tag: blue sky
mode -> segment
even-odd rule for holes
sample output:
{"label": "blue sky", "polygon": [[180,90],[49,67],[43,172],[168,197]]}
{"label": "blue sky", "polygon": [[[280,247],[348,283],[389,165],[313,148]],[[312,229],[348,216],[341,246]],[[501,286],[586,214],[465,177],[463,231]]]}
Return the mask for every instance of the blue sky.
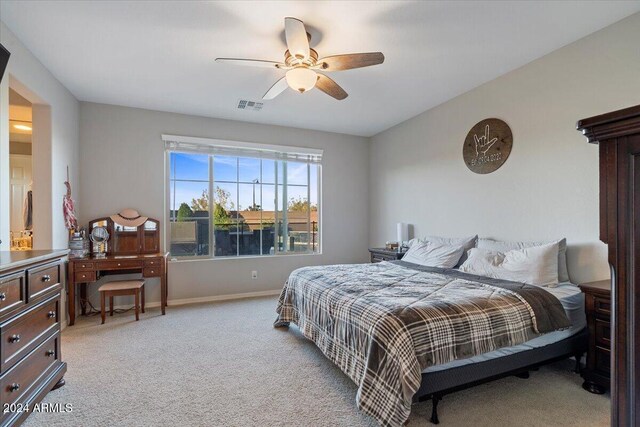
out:
{"label": "blue sky", "polygon": [[[215,155],[214,160],[214,177],[215,185],[229,192],[236,208],[245,209],[253,204],[253,187],[252,180],[257,179],[262,185],[255,185],[255,196],[256,204],[261,204],[264,210],[274,210],[276,161],[272,160],[253,158],[240,158]],[[209,166],[209,155],[203,154],[171,153],[171,187],[172,209],[174,198],[176,208],[183,202],[190,203],[193,198],[200,197],[203,191],[208,188]],[[288,161],[287,166],[288,198],[301,198],[306,200],[307,194],[307,164]],[[317,165],[311,165],[311,204],[317,204]],[[278,161],[278,182],[283,183],[282,168],[282,161]],[[282,198],[283,186],[279,184],[279,206],[282,206]],[[260,168],[262,162],[262,172]]]}

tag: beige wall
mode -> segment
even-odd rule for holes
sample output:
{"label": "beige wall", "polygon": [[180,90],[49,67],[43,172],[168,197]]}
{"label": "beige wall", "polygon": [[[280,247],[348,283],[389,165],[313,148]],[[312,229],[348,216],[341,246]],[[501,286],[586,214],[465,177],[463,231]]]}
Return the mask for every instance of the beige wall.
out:
{"label": "beige wall", "polygon": [[[402,222],[413,224],[415,236],[431,234],[459,236],[476,234],[510,240],[547,240],[566,236],[569,244],[568,262],[571,278],[577,282],[609,277],[605,246],[598,241],[598,147],[590,144],[575,129],[576,120],[640,103],[640,14],[636,14],[394,127],[372,138],[370,157],[370,244],[380,244],[395,237],[395,223]],[[491,117],[501,118],[510,125],[514,138],[512,154],[500,170],[488,175],[477,175],[468,170],[462,160],[462,144],[470,128],[479,121]]]}
{"label": "beige wall", "polygon": [[[163,133],[170,134],[324,149],[323,163],[322,232],[323,255],[311,255],[172,262],[169,269],[170,286],[169,300],[180,300],[281,289],[291,270],[305,265],[362,262],[367,261],[368,223],[368,140],[364,138],[323,132],[191,116],[82,102],[80,110],[80,130],[82,166],[81,219],[84,224],[91,219],[113,213],[127,207],[135,208],[144,214],[164,221],[164,189],[165,185]],[[151,284],[149,301],[157,301],[159,297],[157,286]],[[258,270],[258,280],[251,280],[251,270]],[[96,290],[94,285],[89,293],[95,296]]]}
{"label": "beige wall", "polygon": [[34,204],[34,241],[36,248],[66,248],[68,244],[68,234],[64,224],[62,210],[62,198],[65,193],[66,166],[69,166],[72,185],[77,194],[79,179],[79,105],[75,98],[31,53],[0,20],[0,42],[12,53],[0,89],[0,239],[4,242],[0,246],[0,250],[9,250],[9,184],[9,165],[8,161],[9,145],[8,114],[9,97],[8,92],[9,85],[33,103],[33,128]]}
{"label": "beige wall", "polygon": [[[62,198],[65,193],[66,166],[69,166],[72,186],[76,191],[76,198],[79,182],[79,104],[75,98],[31,53],[9,30],[0,20],[0,42],[12,53],[0,87],[0,238],[2,242],[0,250],[9,250],[9,135],[8,122],[9,100],[9,83],[33,104],[33,121],[34,125],[32,146],[33,152],[34,230],[35,234],[34,243],[36,249],[64,248],[68,247],[68,234],[64,224],[62,210]],[[62,305],[66,304],[66,292],[62,293]]]}

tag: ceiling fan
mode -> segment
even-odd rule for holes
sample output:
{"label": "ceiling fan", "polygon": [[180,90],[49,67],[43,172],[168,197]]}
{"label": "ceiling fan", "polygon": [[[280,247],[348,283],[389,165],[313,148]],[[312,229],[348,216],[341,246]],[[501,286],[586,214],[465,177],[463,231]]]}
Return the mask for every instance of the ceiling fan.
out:
{"label": "ceiling fan", "polygon": [[287,47],[284,56],[284,62],[278,62],[250,59],[216,58],[216,61],[238,65],[281,69],[287,70],[286,75],[277,81],[264,95],[262,99],[269,100],[275,98],[288,87],[301,93],[307,92],[315,87],[338,100],[344,100],[348,95],[333,79],[317,71],[332,72],[364,67],[380,64],[384,62],[384,55],[380,52],[346,54],[330,56],[319,59],[317,52],[309,46],[311,36],[306,30],[303,22],[297,18],[285,17],[285,35]]}

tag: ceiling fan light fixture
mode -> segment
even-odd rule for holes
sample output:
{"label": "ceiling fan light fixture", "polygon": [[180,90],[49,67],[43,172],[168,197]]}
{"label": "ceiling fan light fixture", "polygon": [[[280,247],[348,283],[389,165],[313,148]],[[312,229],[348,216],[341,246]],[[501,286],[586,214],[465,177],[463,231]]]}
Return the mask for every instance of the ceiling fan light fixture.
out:
{"label": "ceiling fan light fixture", "polygon": [[298,67],[287,71],[286,76],[286,80],[288,85],[293,89],[302,93],[312,89],[315,85],[317,81],[317,76],[316,72],[308,68],[304,67]]}
{"label": "ceiling fan light fixture", "polygon": [[269,100],[273,99],[285,91],[289,87],[294,90],[303,93],[316,87],[322,92],[337,100],[345,100],[348,96],[347,92],[323,72],[349,70],[382,64],[385,58],[382,52],[373,52],[342,54],[319,58],[318,52],[310,47],[311,36],[306,30],[303,21],[292,17],[285,17],[285,36],[287,48],[284,54],[284,62],[278,62],[253,59],[223,58],[216,58],[216,62],[269,68],[287,71],[285,76],[278,79],[263,96],[262,100]]}

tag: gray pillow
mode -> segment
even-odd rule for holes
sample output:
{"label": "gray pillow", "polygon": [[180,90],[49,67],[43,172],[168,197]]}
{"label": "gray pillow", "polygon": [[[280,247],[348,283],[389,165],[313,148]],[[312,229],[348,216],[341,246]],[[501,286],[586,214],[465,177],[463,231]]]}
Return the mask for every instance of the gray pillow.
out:
{"label": "gray pillow", "polygon": [[467,257],[467,251],[475,247],[478,239],[478,235],[474,235],[474,236],[458,238],[454,238],[435,236],[427,236],[420,240],[424,241],[428,241],[442,244],[450,246],[462,246],[464,250],[462,255],[460,259],[454,268],[458,268],[466,261]]}
{"label": "gray pillow", "polygon": [[510,250],[527,248],[535,246],[540,246],[552,243],[558,243],[558,282],[570,282],[568,271],[566,253],[567,247],[566,238],[551,242],[509,242],[501,241],[485,238],[479,238],[477,242],[477,248],[500,252],[506,252]]}

